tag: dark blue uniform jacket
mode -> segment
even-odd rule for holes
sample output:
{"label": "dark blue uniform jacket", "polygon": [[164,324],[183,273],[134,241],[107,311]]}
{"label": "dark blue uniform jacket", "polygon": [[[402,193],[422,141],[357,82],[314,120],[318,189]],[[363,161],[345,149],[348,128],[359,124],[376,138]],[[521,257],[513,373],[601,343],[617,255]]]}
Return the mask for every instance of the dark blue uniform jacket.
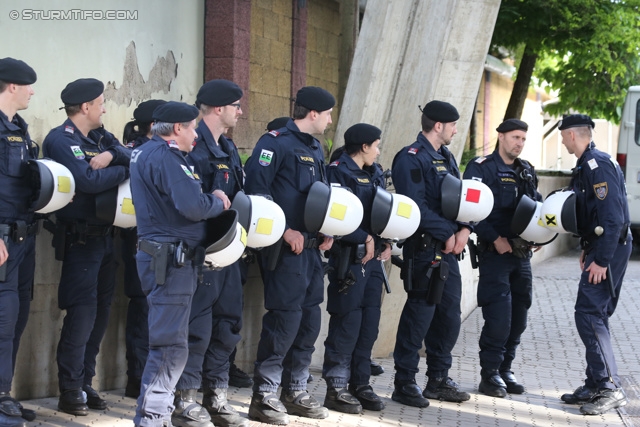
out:
{"label": "dark blue uniform jacket", "polygon": [[[117,186],[129,176],[128,169],[131,154],[131,150],[121,145],[114,135],[101,128],[90,131],[87,137],[84,137],[71,120],[67,119],[62,125],[51,130],[43,142],[43,155],[67,167],[73,175],[75,183],[75,194],[71,203],[55,213],[58,219],[80,219],[92,224],[105,224],[96,217],[95,206],[95,195]],[[114,157],[109,166],[103,169],[93,170],[89,163],[92,158],[108,150]]]}
{"label": "dark blue uniform jacket", "polygon": [[437,152],[423,134],[419,133],[416,142],[404,148],[397,153],[392,163],[392,180],[397,193],[408,196],[416,202],[420,209],[421,216],[419,232],[426,232],[441,241],[445,241],[459,230],[459,223],[444,218],[441,207],[441,186],[444,178],[448,173],[460,179],[459,170],[455,158],[444,145]]}
{"label": "dark blue uniform jacket", "polygon": [[173,242],[183,239],[191,248],[200,245],[205,237],[206,225],[205,219],[219,215],[223,209],[222,201],[211,194],[201,192],[201,183],[175,142],[168,142],[155,135],[151,140],[133,151],[131,161],[131,184],[132,196],[136,212],[137,228],[139,238],[162,242]]}
{"label": "dark blue uniform jacket", "polygon": [[[630,222],[628,206],[624,176],[618,164],[607,154],[595,148],[595,144],[592,141],[583,154],[578,160],[574,169],[570,187],[576,194],[576,207],[579,236],[595,243],[595,262],[605,268],[609,263],[621,236]],[[596,237],[594,230],[598,225],[604,228],[604,232],[600,237]]]}
{"label": "dark blue uniform jacket", "polygon": [[488,242],[493,242],[499,237],[513,238],[518,236],[511,232],[510,227],[514,212],[521,197],[525,194],[534,200],[541,201],[543,197],[536,191],[538,180],[534,168],[526,161],[519,159],[515,159],[513,167],[504,163],[496,148],[494,152],[484,157],[477,157],[470,161],[466,168],[464,175],[464,179],[476,179],[487,185],[492,191],[494,198],[494,206],[489,216],[475,226],[474,230],[481,239]]}
{"label": "dark blue uniform jacket", "polygon": [[30,209],[34,193],[29,178],[27,162],[31,159],[36,159],[38,155],[38,147],[31,140],[27,128],[27,123],[16,113],[10,123],[6,115],[0,110],[0,222],[8,223],[18,220],[31,221],[34,213]]}
{"label": "dark blue uniform jacket", "polygon": [[246,183],[245,187],[247,194],[269,195],[284,211],[287,223],[286,227],[302,232],[308,232],[304,224],[304,208],[308,192],[312,184],[317,181],[326,181],[323,151],[320,144],[312,135],[300,132],[292,119],[284,128],[264,134],[257,143],[252,155],[245,165],[246,177]]}
{"label": "dark blue uniform jacket", "polygon": [[207,192],[211,192],[217,189],[222,190],[231,200],[236,193],[242,189],[244,179],[241,161],[234,143],[221,134],[217,145],[214,140],[213,136],[204,121],[200,121],[197,130],[198,136],[195,147],[188,157],[195,167],[202,181],[203,191]]}
{"label": "dark blue uniform jacket", "polygon": [[377,164],[361,169],[347,153],[344,153],[335,161],[329,164],[327,168],[327,177],[330,183],[337,183],[344,187],[349,188],[360,200],[364,209],[364,214],[362,222],[359,227],[352,233],[341,238],[341,240],[350,243],[364,243],[368,235],[374,235],[371,229],[371,210],[376,186],[384,187],[384,180],[381,169]]}

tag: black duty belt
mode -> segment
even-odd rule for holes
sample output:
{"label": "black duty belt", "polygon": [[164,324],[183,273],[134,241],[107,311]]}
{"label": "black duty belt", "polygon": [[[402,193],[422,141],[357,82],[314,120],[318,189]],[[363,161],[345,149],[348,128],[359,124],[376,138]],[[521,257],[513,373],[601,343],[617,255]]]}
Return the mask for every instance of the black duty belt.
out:
{"label": "black duty belt", "polygon": [[176,248],[180,247],[184,254],[185,259],[190,260],[194,258],[195,254],[195,248],[190,248],[185,244],[181,244],[180,242],[170,243],[166,243],[158,242],[150,240],[140,239],[138,242],[138,249],[150,255],[154,255],[156,252],[166,246],[167,254],[172,255],[176,252]]}
{"label": "black duty belt", "polygon": [[[322,244],[323,240],[323,238],[313,236],[308,233],[304,232],[301,232],[304,238],[304,242],[303,247],[305,249],[317,249]],[[284,243],[288,246],[291,246],[286,242]]]}
{"label": "black duty belt", "polygon": [[[587,252],[593,249],[599,237],[599,236],[592,234],[587,237],[580,238],[580,245],[583,250]],[[624,225],[618,237],[618,244],[625,244],[626,242],[629,231],[629,225]]]}
{"label": "black duty belt", "polygon": [[28,224],[24,221],[17,221],[10,224],[0,224],[2,226],[0,231],[2,234],[10,236],[15,243],[22,243],[28,236],[32,236],[38,234],[39,230],[39,222],[37,221]]}
{"label": "black duty belt", "polygon": [[113,230],[113,226],[109,225],[98,225],[90,224],[80,221],[75,221],[71,222],[69,221],[59,220],[59,222],[65,226],[67,232],[78,235],[84,237],[101,237],[109,235]]}

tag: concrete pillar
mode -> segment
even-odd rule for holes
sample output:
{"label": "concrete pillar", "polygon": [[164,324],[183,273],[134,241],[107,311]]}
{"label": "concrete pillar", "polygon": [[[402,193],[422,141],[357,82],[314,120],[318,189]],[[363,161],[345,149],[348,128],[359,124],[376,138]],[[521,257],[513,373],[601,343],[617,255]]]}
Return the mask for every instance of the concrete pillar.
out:
{"label": "concrete pillar", "polygon": [[458,125],[458,134],[450,147],[458,159],[463,150],[491,36],[500,4],[500,0],[416,0],[399,2],[390,0],[368,0],[336,133],[336,146],[342,145],[342,135],[347,128],[356,122],[368,122],[383,129],[383,145],[380,160],[383,166],[389,167],[394,155],[400,148],[413,142],[420,129],[420,112],[417,108],[434,99],[444,100],[455,105],[461,115]]}
{"label": "concrete pillar", "polygon": [[[307,45],[307,24],[308,8],[305,2],[301,2],[297,0],[292,0],[293,15],[292,38],[291,75],[291,97],[294,98],[298,90],[306,85],[307,69],[306,65]],[[293,103],[291,103],[291,113],[293,113]]]}

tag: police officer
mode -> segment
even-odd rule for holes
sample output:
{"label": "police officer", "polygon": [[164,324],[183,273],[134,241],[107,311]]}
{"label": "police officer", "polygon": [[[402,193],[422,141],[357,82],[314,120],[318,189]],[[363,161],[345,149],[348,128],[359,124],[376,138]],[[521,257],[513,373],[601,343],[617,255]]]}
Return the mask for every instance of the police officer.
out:
{"label": "police officer", "polygon": [[[142,378],[142,388],[133,422],[139,426],[170,426],[174,400],[173,391],[187,361],[189,308],[196,288],[197,272],[196,248],[201,244],[206,232],[206,219],[216,216],[229,206],[228,198],[218,190],[212,194],[202,192],[200,182],[184,155],[191,151],[196,135],[196,118],[199,113],[197,108],[180,102],[168,102],[154,109],[152,130],[154,138],[132,152],[131,189],[135,205],[139,239],[137,258],[141,284],[149,305],[149,354]],[[213,426],[205,410],[198,414],[198,425]]]}
{"label": "police officer", "polygon": [[[142,290],[137,270],[135,257],[137,249],[137,228],[121,229],[122,249],[122,255],[124,266],[124,291],[129,300],[125,332],[127,369],[127,383],[125,389],[125,396],[137,399],[140,393],[141,379],[148,353],[148,306],[145,294]],[[165,103],[165,100],[152,99],[139,104],[133,113],[134,120],[126,123],[123,134],[123,141],[128,148],[137,148],[151,139],[152,114],[156,107]]]}
{"label": "police officer", "polygon": [[529,244],[510,231],[510,224],[519,200],[523,194],[538,202],[543,198],[536,190],[538,181],[533,167],[526,161],[519,158],[525,143],[528,125],[519,119],[507,119],[497,127],[498,143],[493,153],[486,156],[472,159],[465,170],[464,178],[478,180],[486,184],[493,192],[495,203],[490,215],[474,227],[478,237],[479,261],[479,279],[477,293],[478,304],[481,308],[485,322],[479,339],[481,373],[480,392],[493,397],[505,397],[507,393],[522,394],[525,390],[513,374],[511,368],[521,336],[526,328],[528,311],[532,302],[532,290],[531,253]]}
{"label": "police officer", "polygon": [[[459,402],[469,400],[470,394],[459,390],[459,386],[447,375],[452,363],[451,352],[457,340],[460,328],[461,279],[456,256],[462,252],[470,234],[470,226],[446,219],[442,212],[440,191],[444,177],[449,174],[459,178],[459,171],[456,161],[447,148],[457,131],[456,126],[459,114],[454,105],[436,100],[428,103],[422,111],[422,129],[415,142],[399,151],[392,164],[392,177],[396,192],[412,198],[419,205],[421,216],[420,225],[416,234],[407,240],[403,247],[404,268],[402,272],[408,296],[399,321],[394,357],[396,371],[395,388],[392,399],[406,405],[424,407],[429,405],[428,398]],[[415,375],[418,371],[419,351],[424,341],[426,347],[428,383],[423,393],[415,380]],[[448,264],[448,276],[443,284],[441,278],[446,264]],[[436,268],[438,259],[445,262]],[[413,269],[405,268],[412,264]]]}
{"label": "police officer", "polygon": [[103,83],[96,79],[88,78],[69,83],[62,92],[61,96],[68,119],[60,126],[51,130],[43,142],[43,155],[66,166],[74,177],[76,188],[73,202],[56,212],[56,232],[54,236],[57,258],[63,261],[58,297],[59,308],[66,311],[57,352],[59,388],[61,393],[58,406],[62,411],[76,415],[88,415],[88,408],[101,410],[106,408],[107,402],[101,398],[91,385],[100,344],[106,330],[115,283],[115,264],[111,224],[98,218],[96,210],[96,195],[113,188],[128,177],[130,151],[102,127],[102,116],[105,112],[104,106]]}
{"label": "police officer", "polygon": [[592,139],[592,129],[596,126],[589,116],[578,114],[563,117],[558,127],[561,132],[562,141],[568,152],[578,158],[569,187],[576,193],[577,224],[583,250],[580,259],[581,275],[575,307],[576,327],[585,346],[587,366],[585,383],[572,393],[564,394],[561,398],[565,403],[581,404],[580,413],[587,415],[597,415],[625,405],[628,401],[621,387],[610,337],[609,318],[614,312],[619,298],[623,279],[632,249],[629,227],[630,220],[624,176],[618,164],[607,154],[597,149]]}
{"label": "police officer", "polygon": [[2,202],[0,206],[0,426],[26,426],[21,416],[29,420],[35,419],[35,412],[23,408],[10,394],[11,386],[19,343],[28,319],[35,269],[35,235],[37,228],[30,202],[34,193],[29,180],[27,161],[38,158],[38,147],[32,142],[27,129],[27,124],[17,112],[26,109],[34,92],[31,85],[35,83],[37,78],[35,71],[23,61],[7,57],[0,60],[0,198]]}
{"label": "police officer", "polygon": [[[349,188],[359,198],[366,209],[359,228],[334,243],[329,262],[332,269],[329,275],[330,282],[327,291],[327,311],[331,314],[325,348],[323,375],[327,383],[327,391],[324,404],[327,408],[346,413],[360,413],[362,409],[381,411],[385,405],[369,384],[371,373],[371,352],[377,336],[381,312],[381,295],[384,278],[381,261],[390,258],[390,244],[381,242],[371,231],[371,209],[376,187],[384,188],[385,184],[381,168],[375,161],[380,153],[379,149],[381,129],[368,124],[360,123],[350,127],[344,134],[345,145],[335,152],[327,169],[327,176],[330,182]],[[358,256],[359,248],[365,249],[364,254]],[[341,262],[343,257],[349,258],[345,263]]]}
{"label": "police officer", "polygon": [[[270,195],[285,213],[286,223],[282,248],[275,269],[270,270],[268,259],[263,255],[265,313],[255,364],[253,393],[248,417],[270,424],[286,424],[290,421],[287,413],[312,418],[327,418],[328,412],[307,390],[308,369],[320,327],[321,315],[319,304],[323,301],[324,285],[324,274],[319,250],[329,250],[333,242],[333,237],[312,235],[305,228],[303,214],[308,190],[315,181],[326,181],[323,150],[315,135],[321,135],[331,122],[331,113],[336,100],[330,93],[319,87],[308,86],[299,90],[295,101],[293,117],[284,128],[267,133],[261,137],[245,167],[246,175],[246,190],[248,194]],[[282,389],[280,400],[276,394],[282,378]]]}
{"label": "police officer", "polygon": [[[189,320],[189,356],[184,370],[178,382],[173,420],[174,425],[180,425],[186,419],[191,419],[190,412],[202,410],[195,400],[198,389],[202,383],[204,408],[208,411],[214,424],[224,426],[248,426],[248,420],[240,416],[227,400],[227,393],[229,377],[229,358],[240,338],[242,323],[243,295],[240,267],[245,262],[241,259],[217,271],[205,270],[202,282],[198,284],[193,300]],[[198,135],[194,149],[188,156],[201,180],[203,193],[210,193],[216,190],[229,200],[242,188],[245,179],[236,146],[223,135],[225,129],[234,128],[242,112],[240,103],[243,93],[240,87],[228,80],[218,79],[206,82],[198,91],[196,102],[203,117],[196,130]]]}

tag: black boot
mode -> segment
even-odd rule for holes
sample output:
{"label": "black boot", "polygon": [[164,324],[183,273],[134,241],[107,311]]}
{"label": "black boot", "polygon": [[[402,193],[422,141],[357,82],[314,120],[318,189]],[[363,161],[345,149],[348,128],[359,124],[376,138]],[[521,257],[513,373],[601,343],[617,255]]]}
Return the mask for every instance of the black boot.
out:
{"label": "black boot", "polygon": [[288,390],[282,389],[280,399],[289,414],[316,419],[322,419],[327,418],[329,414],[327,408],[319,404],[313,395],[309,394],[306,390]]}
{"label": "black boot", "polygon": [[125,390],[125,396],[136,399],[139,397],[141,389],[141,378],[133,377],[128,377],[128,379]]}
{"label": "black boot", "polygon": [[460,390],[458,384],[449,377],[430,377],[423,393],[424,398],[437,399],[442,401],[457,402],[462,402],[470,399],[469,393]]}
{"label": "black boot", "polygon": [[380,375],[384,373],[384,369],[381,365],[376,362],[372,360],[371,359],[370,366],[370,373],[372,376],[376,376]]}
{"label": "black boot", "polygon": [[237,367],[235,363],[231,363],[229,369],[229,379],[228,384],[235,387],[242,388],[247,388],[253,386],[253,381],[251,377],[246,373]]}
{"label": "black boot", "polygon": [[249,420],[242,417],[228,402],[227,397],[227,389],[223,389],[219,388],[213,389],[206,387],[203,393],[203,406],[209,413],[211,417],[211,421],[217,426],[228,427],[249,427]]}
{"label": "black boot", "polygon": [[86,402],[87,406],[91,409],[99,410],[103,410],[107,408],[107,401],[103,399],[99,396],[98,392],[91,387],[91,385],[84,385],[83,390],[86,394]]}
{"label": "black boot", "polygon": [[580,407],[580,412],[585,415],[600,415],[610,410],[625,406],[628,402],[626,395],[622,388],[618,388],[614,389],[603,389],[598,391],[588,403],[586,403]]}
{"label": "black boot", "polygon": [[190,389],[188,390],[176,390],[174,401],[175,408],[171,418],[172,424],[176,427],[213,427],[208,413],[201,405],[196,402],[197,389]]}
{"label": "black boot", "polygon": [[496,397],[505,397],[507,394],[506,385],[499,373],[498,370],[487,370],[481,369],[481,381],[478,388],[479,392],[489,396]]}
{"label": "black boot", "polygon": [[362,412],[362,406],[358,400],[345,388],[336,389],[336,388],[328,386],[324,402],[324,407],[336,411],[351,414],[358,414]]}
{"label": "black boot", "polygon": [[263,423],[279,425],[287,425],[289,422],[289,417],[286,409],[275,393],[263,392],[254,392],[252,396],[248,412],[249,418],[259,421]]}
{"label": "black boot", "polygon": [[561,396],[561,400],[568,404],[583,404],[588,402],[594,397],[597,392],[596,388],[590,388],[586,386],[580,386],[572,393],[566,393]]}
{"label": "black boot", "polygon": [[84,416],[88,415],[88,410],[86,393],[80,388],[79,389],[63,390],[60,396],[58,404],[58,408],[62,411],[73,415]]}
{"label": "black boot", "polygon": [[385,408],[385,404],[376,393],[375,393],[370,385],[363,385],[357,386],[349,385],[349,391],[361,404],[363,409],[375,411],[380,411]]}
{"label": "black boot", "polygon": [[416,380],[410,380],[412,381],[395,382],[395,387],[392,396],[392,400],[396,401],[405,405],[422,408],[429,407],[429,401],[423,396],[422,391],[415,381]]}
{"label": "black boot", "polygon": [[[25,419],[22,415],[22,407],[16,400],[12,398],[8,392],[2,392],[0,395],[0,426],[15,427],[26,427]],[[33,419],[35,419],[35,412],[31,411],[33,414]]]}
{"label": "black boot", "polygon": [[512,394],[522,394],[525,392],[525,388],[522,384],[518,383],[517,379],[512,371],[508,370],[509,371],[500,371],[500,375],[506,385],[506,389],[507,393]]}

